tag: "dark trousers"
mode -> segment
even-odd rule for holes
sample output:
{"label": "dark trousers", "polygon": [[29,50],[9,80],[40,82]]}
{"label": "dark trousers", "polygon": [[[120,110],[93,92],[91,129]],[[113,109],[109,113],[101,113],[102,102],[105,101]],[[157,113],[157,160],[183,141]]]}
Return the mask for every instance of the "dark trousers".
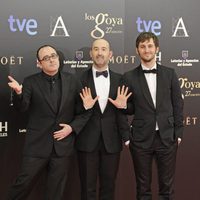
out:
{"label": "dark trousers", "polygon": [[152,176],[152,164],[154,157],[156,162],[158,173],[159,195],[159,200],[174,200],[174,182],[175,170],[176,160],[177,146],[177,142],[175,142],[168,147],[163,144],[160,138],[158,130],[155,134],[154,142],[151,147],[147,149],[140,148],[131,143],[130,147],[130,151],[132,156],[134,167],[136,179],[137,189],[137,200],[152,200],[151,186]]}
{"label": "dark trousers", "polygon": [[49,158],[26,157],[23,158],[23,160],[21,170],[17,178],[14,183],[9,190],[7,200],[26,200],[37,178],[40,174],[41,171],[45,168],[47,168],[47,181],[45,195],[45,200],[61,200],[62,198],[67,178],[67,174],[69,167],[70,162],[71,164],[71,156],[63,157],[58,157],[55,155],[53,155]]}
{"label": "dark trousers", "polygon": [[[78,152],[79,170],[80,177],[81,183],[81,199],[84,200],[97,200],[95,199],[104,200],[114,200],[115,184],[117,174],[119,166],[120,154],[121,153],[110,154],[101,149],[97,151],[89,153],[87,152]],[[97,178],[99,175],[99,198],[97,198],[97,194],[96,190],[97,184]]]}

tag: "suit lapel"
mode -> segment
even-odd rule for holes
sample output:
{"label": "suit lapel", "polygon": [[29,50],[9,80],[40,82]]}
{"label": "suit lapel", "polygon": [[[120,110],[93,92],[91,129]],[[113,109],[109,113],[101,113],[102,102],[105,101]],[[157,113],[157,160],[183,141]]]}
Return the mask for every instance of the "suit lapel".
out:
{"label": "suit lapel", "polygon": [[152,107],[155,109],[155,106],[154,106],[152,98],[150,92],[145,76],[142,70],[142,69],[141,65],[138,69],[139,78],[139,82],[143,93],[147,101],[150,105]]}
{"label": "suit lapel", "polygon": [[[86,80],[87,81],[85,85],[87,85],[91,90],[92,96],[94,99],[97,95],[95,87],[93,75],[92,68],[89,70],[88,69],[88,74]],[[98,100],[95,104],[95,105],[101,114],[101,111],[100,106]]]}
{"label": "suit lapel", "polygon": [[88,85],[88,86],[91,90],[92,96],[93,98],[97,96],[95,87],[94,80],[92,72],[92,70],[91,68],[88,72],[87,78],[86,82],[87,81],[86,85]]}
{"label": "suit lapel", "polygon": [[118,85],[115,84],[117,84],[116,81],[116,77],[114,73],[110,70],[109,69],[110,79],[110,84],[109,97],[111,98],[115,98],[116,96],[116,89]]}
{"label": "suit lapel", "polygon": [[[113,99],[116,98],[116,90],[117,86],[116,85],[116,81],[115,74],[110,70],[109,69],[110,79],[110,84],[109,93],[108,97]],[[106,112],[108,108],[110,103],[108,99],[104,112],[105,113]]]}
{"label": "suit lapel", "polygon": [[69,86],[71,82],[70,79],[71,77],[69,75],[65,76],[62,72],[60,72],[61,80],[61,100],[59,110],[58,114],[59,112],[60,114],[60,110],[61,112],[63,105],[64,107],[65,99],[66,101],[68,94],[69,96]]}
{"label": "suit lapel", "polygon": [[49,106],[53,112],[56,112],[54,107],[51,101],[51,100],[50,96],[46,87],[45,79],[42,77],[42,73],[40,73],[38,78],[36,82],[37,85],[41,92],[41,93],[44,97],[44,98]]}
{"label": "suit lapel", "polygon": [[163,80],[164,80],[162,74],[162,70],[160,66],[158,64],[157,67],[157,72],[158,70],[157,77],[157,82],[156,97],[156,108],[158,108],[160,104],[161,103],[164,96],[164,88],[165,88]]}

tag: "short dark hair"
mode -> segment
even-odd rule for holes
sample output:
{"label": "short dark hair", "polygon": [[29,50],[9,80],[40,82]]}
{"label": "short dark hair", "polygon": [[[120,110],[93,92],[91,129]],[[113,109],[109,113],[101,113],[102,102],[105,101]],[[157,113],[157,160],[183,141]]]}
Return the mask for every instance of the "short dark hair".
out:
{"label": "short dark hair", "polygon": [[148,41],[152,38],[156,47],[159,47],[159,42],[158,38],[154,33],[150,32],[143,32],[141,33],[140,33],[136,40],[136,48],[140,47],[139,46],[140,41],[141,42],[145,42],[147,39]]}
{"label": "short dark hair", "polygon": [[45,44],[47,45],[42,45],[42,46],[38,48],[36,55],[36,56],[39,62],[40,60],[39,55],[39,51],[44,48],[46,47],[50,47],[56,51],[57,54],[57,50],[55,49],[56,48],[50,45]]}

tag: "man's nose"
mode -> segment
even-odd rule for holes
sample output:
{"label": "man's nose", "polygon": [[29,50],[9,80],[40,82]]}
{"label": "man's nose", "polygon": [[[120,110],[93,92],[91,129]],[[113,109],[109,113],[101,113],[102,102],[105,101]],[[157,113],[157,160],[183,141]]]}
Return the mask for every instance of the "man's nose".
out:
{"label": "man's nose", "polygon": [[54,59],[51,57],[49,57],[50,62],[52,62]]}
{"label": "man's nose", "polygon": [[102,51],[100,49],[98,52],[98,55],[102,55]]}

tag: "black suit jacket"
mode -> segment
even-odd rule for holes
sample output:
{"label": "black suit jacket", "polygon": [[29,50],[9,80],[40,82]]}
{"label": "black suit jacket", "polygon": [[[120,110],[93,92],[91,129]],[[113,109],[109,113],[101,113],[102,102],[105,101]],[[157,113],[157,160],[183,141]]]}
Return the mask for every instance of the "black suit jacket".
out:
{"label": "black suit jacket", "polygon": [[131,139],[134,144],[141,147],[146,148],[150,147],[153,141],[154,137],[156,122],[157,121],[161,138],[164,144],[168,146],[174,142],[178,137],[182,138],[183,128],[183,100],[181,96],[181,92],[178,80],[174,70],[157,64],[157,71],[158,69],[157,78],[156,107],[155,109],[153,102],[147,83],[146,79],[141,66],[139,66],[135,69],[124,74],[123,78],[126,84],[133,93],[128,102],[127,113],[129,114],[133,114],[134,118],[132,124],[132,135]]}
{"label": "black suit jacket", "polygon": [[[129,140],[130,131],[126,116],[122,111],[118,109],[108,101],[105,109],[102,115],[100,108],[98,101],[97,101],[92,110],[93,112],[89,120],[86,125],[78,135],[76,141],[76,146],[78,150],[87,152],[91,152],[95,150],[98,144],[101,137],[102,136],[105,147],[108,153],[116,153],[122,151],[122,139],[125,141]],[[97,96],[96,92],[91,68],[83,73],[80,77],[83,87],[89,87],[91,90],[93,98]],[[122,76],[109,70],[110,76],[110,88],[109,97],[115,100],[117,93],[117,89],[120,84],[121,77]]]}
{"label": "black suit jacket", "polygon": [[[74,151],[74,140],[75,138],[73,133],[67,137],[59,141],[55,140],[53,137],[53,132],[61,129],[58,123],[65,123],[70,125],[75,133],[79,133],[89,118],[90,110],[83,114],[82,104],[81,100],[79,96],[80,89],[80,85],[73,75],[68,73],[60,72],[61,82],[61,100],[60,105],[58,113],[53,106],[51,100],[44,83],[45,80],[41,73],[36,74],[28,77],[24,79],[22,95],[15,95],[14,102],[15,106],[22,111],[28,110],[29,114],[29,119],[28,123],[24,151],[24,155],[39,157],[48,157],[51,153],[54,145],[56,152],[58,156],[64,156],[72,154]],[[80,112],[76,113],[78,109]]]}

